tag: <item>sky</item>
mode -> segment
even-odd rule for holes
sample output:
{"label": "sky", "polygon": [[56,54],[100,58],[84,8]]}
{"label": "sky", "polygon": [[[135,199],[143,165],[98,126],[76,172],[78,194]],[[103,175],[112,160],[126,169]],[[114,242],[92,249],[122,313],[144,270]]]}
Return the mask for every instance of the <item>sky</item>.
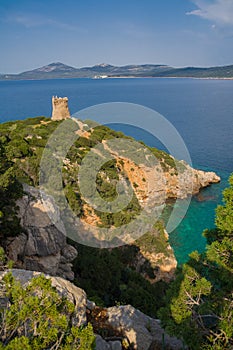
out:
{"label": "sky", "polygon": [[76,67],[90,66],[102,63],[117,65],[154,63],[155,64],[165,64],[176,67],[187,66],[204,66],[227,65],[233,64],[233,0],[65,0],[0,0],[0,73],[17,73],[46,65],[53,62],[61,62]]}

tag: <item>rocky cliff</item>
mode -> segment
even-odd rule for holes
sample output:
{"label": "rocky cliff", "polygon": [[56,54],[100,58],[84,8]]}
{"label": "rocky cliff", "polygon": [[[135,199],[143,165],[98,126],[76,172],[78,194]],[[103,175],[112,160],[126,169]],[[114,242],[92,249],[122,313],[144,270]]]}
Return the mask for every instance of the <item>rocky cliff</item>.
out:
{"label": "rocky cliff", "polygon": [[[64,168],[66,176],[64,180],[65,185],[69,186],[71,185],[76,187],[76,194],[78,191],[79,185],[77,181],[77,172],[79,171],[81,162],[83,158],[91,149],[94,155],[93,160],[97,162],[94,156],[101,160],[103,165],[106,156],[106,162],[112,159],[108,166],[102,167],[98,174],[98,180],[97,191],[104,197],[112,197],[110,200],[114,199],[114,189],[116,186],[116,180],[127,179],[131,184],[138,203],[141,207],[147,206],[154,207],[155,205],[164,204],[167,199],[183,199],[196,194],[203,188],[212,184],[220,181],[220,177],[213,172],[207,172],[193,168],[183,161],[176,160],[170,155],[153,148],[148,148],[138,142],[136,143],[129,138],[123,137],[116,140],[120,140],[112,146],[111,141],[112,136],[119,137],[117,133],[105,127],[99,127],[86,131],[84,122],[78,121],[78,133],[80,137],[76,144],[72,146],[72,152],[67,154],[67,158],[64,161]],[[83,211],[81,221],[92,226],[106,224],[106,218],[95,210],[87,203],[84,204],[85,200],[80,193],[81,200],[80,205]],[[153,156],[154,160],[145,165],[144,160]],[[94,172],[94,164],[90,162],[89,169]],[[95,149],[96,138],[100,142]],[[131,147],[130,142],[134,145]],[[137,161],[133,160],[137,157]],[[114,218],[112,221],[114,226]],[[90,147],[92,144],[94,148]]]}
{"label": "rocky cliff", "polygon": [[[136,243],[139,249],[132,264],[137,272],[141,273],[144,277],[152,283],[157,282],[161,280],[168,282],[174,278],[177,265],[177,261],[175,257],[174,252],[172,248],[169,243],[169,236],[164,228],[160,227],[157,231],[157,233],[155,229],[148,233],[143,237],[136,241]],[[158,231],[160,239],[156,242],[153,238],[154,238],[153,234],[158,235]],[[147,272],[149,267],[149,273]]]}
{"label": "rocky cliff", "polygon": [[[192,168],[186,163],[181,161],[182,170],[178,174],[174,174],[174,173],[171,169],[165,172],[166,182],[166,194],[167,198],[178,198],[183,199],[188,196],[197,194],[201,189],[206,187],[212,184],[220,182],[220,177],[213,172],[208,172]],[[179,164],[178,169],[179,171]]]}
{"label": "rocky cliff", "polygon": [[[120,148],[121,140],[124,146],[131,139],[104,126],[100,126],[88,130],[87,124],[79,120],[76,127],[80,137],[71,148],[63,162],[63,173],[64,191],[73,210],[79,216],[82,223],[98,227],[102,225],[106,227],[117,226],[127,223],[137,215],[140,209],[152,198],[157,205],[167,199],[183,198],[197,193],[201,188],[221,180],[215,173],[202,171],[194,169],[182,161],[175,161],[172,156],[155,149],[148,149],[158,160],[158,165],[150,167],[123,156],[117,149],[108,144],[108,140],[115,139]],[[21,234],[15,238],[7,236],[7,248],[8,256],[15,261],[18,267],[37,270],[71,279],[73,275],[71,262],[75,257],[77,253],[75,249],[66,244],[66,239],[63,235],[50,221],[40,200],[38,190],[25,186],[25,196],[18,201],[20,219],[23,230]],[[38,186],[38,170],[40,166],[40,156],[43,152],[46,143],[52,132],[56,129],[58,124],[46,118],[32,118],[34,119],[11,123],[1,124],[1,135],[5,135],[7,155],[14,166],[20,179],[35,186]],[[77,174],[83,158],[95,145],[103,147],[99,154],[109,151],[112,161],[102,168],[98,175],[98,191],[105,198],[113,198],[118,180],[124,175],[131,183],[134,194],[134,198],[127,212],[106,215],[91,208],[82,196],[79,190],[79,185],[77,181]],[[157,274],[152,280],[154,281],[163,277],[169,280],[169,274],[173,274],[176,264],[173,252],[168,243],[168,237],[164,240],[165,232],[159,236],[163,242],[164,251],[157,251],[149,252],[147,247],[141,243],[139,247],[140,251],[135,259],[137,263],[135,267],[138,272],[144,270],[145,264],[149,259]],[[65,117],[68,117],[67,99],[53,98],[55,112],[60,105],[64,107],[66,111]],[[137,142],[137,151],[143,153],[148,147]],[[67,133],[62,136],[67,137]]]}
{"label": "rocky cliff", "polygon": [[[6,251],[9,259],[13,260],[15,262],[15,266],[25,269],[39,271],[50,274],[54,276],[60,276],[67,279],[72,280],[74,276],[72,269],[72,262],[77,255],[76,249],[66,243],[66,238],[63,233],[56,228],[52,223],[46,212],[41,199],[39,190],[33,187],[24,184],[24,196],[16,202],[19,209],[18,213],[23,231],[18,237],[8,237],[6,244]],[[52,210],[56,210],[54,206]]]}
{"label": "rocky cliff", "polygon": [[[91,131],[85,131],[84,123],[78,122],[81,131],[79,140],[73,145],[63,163],[63,178],[64,190],[72,208],[84,223],[101,225],[105,224],[109,227],[124,222],[128,218],[132,219],[149,198],[154,198],[158,204],[167,199],[183,198],[197,193],[202,188],[221,180],[216,174],[193,169],[182,161],[176,162],[173,157],[155,149],[151,150],[159,160],[160,168],[155,166],[151,168],[122,156],[113,148],[106,144],[107,139],[125,137],[105,127],[101,127]],[[77,250],[66,242],[66,238],[63,234],[50,220],[40,198],[39,191],[36,187],[38,183],[38,171],[40,164],[40,158],[48,139],[58,124],[46,118],[33,118],[35,119],[3,124],[0,129],[5,152],[2,158],[6,155],[7,161],[6,168],[10,164],[20,180],[34,185],[35,187],[24,185],[24,196],[17,201],[19,218],[22,226],[21,233],[14,238],[9,234],[10,230],[1,232],[8,257],[14,261],[17,268],[24,269],[20,274],[18,269],[16,275],[21,274],[26,280],[33,276],[32,272],[24,270],[40,271],[53,276],[62,290],[73,289],[67,281],[61,281],[60,277],[72,280],[74,276],[72,269],[72,262],[77,255]],[[77,181],[77,174],[81,163],[90,148],[101,142],[105,150],[109,151],[114,161],[102,167],[98,175],[98,190],[104,196],[114,197],[115,189],[120,176],[124,174],[131,184],[134,192],[134,200],[131,204],[129,211],[121,216],[105,215],[90,208],[80,194]],[[97,319],[102,322],[107,331],[114,329],[114,337],[119,336],[121,344],[123,338],[134,344],[135,349],[150,350],[161,348],[161,329],[158,321],[152,319],[130,306],[107,308],[100,308],[83,300],[86,305],[85,314],[94,324]],[[138,272],[153,283],[161,279],[168,281],[173,275],[177,264],[164,229],[155,229],[155,236],[152,231],[135,242],[136,254],[128,264],[134,272]],[[112,344],[98,337],[99,349],[120,349],[118,340]],[[86,264],[90,261],[90,266],[95,275],[94,283],[98,282],[106,288],[96,275],[96,266],[88,254]],[[58,211],[51,198],[51,205],[49,210]],[[179,349],[171,341],[167,338],[171,349]],[[6,229],[12,220],[10,216],[5,222]],[[109,263],[108,279],[113,272]],[[127,288],[127,282],[123,282],[122,289]],[[160,341],[155,338],[159,334]],[[97,323],[96,330],[101,326]],[[79,299],[73,302],[81,303]],[[101,272],[106,274],[107,269]],[[2,215],[1,222],[5,219]],[[10,195],[7,191],[5,196]],[[142,277],[137,274],[136,278]]]}

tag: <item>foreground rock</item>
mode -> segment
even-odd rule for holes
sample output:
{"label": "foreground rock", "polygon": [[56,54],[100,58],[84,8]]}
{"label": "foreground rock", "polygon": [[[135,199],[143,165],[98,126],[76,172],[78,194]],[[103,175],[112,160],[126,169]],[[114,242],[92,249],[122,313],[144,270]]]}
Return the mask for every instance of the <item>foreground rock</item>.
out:
{"label": "foreground rock", "polygon": [[[164,329],[160,326],[160,321],[152,318],[144,314],[130,305],[126,305],[124,306],[117,306],[104,309],[97,307],[92,307],[89,311],[88,319],[92,322],[95,330],[99,327],[104,330],[107,335],[106,339],[113,339],[119,338],[126,348],[130,346],[130,349],[141,350],[158,350],[163,348],[164,343],[166,350],[177,350],[184,349],[183,343],[175,337],[171,337],[165,333]],[[98,341],[102,344],[102,339]],[[105,349],[104,345],[101,349]]]}
{"label": "foreground rock", "polygon": [[107,311],[108,323],[116,330],[122,332],[123,336],[127,338],[134,349],[143,350],[156,350],[162,348],[163,340],[164,336],[164,342],[166,346],[166,349],[182,349],[183,345],[181,341],[177,339],[166,334],[160,325],[159,321],[151,318],[147,316],[141,312],[130,305],[108,308]]}
{"label": "foreground rock", "polygon": [[[87,300],[85,291],[75,286],[70,282],[59,277],[52,277],[46,274],[45,277],[51,279],[52,286],[55,287],[60,295],[65,297],[75,305],[75,311],[72,320],[72,325],[79,326],[86,324],[87,320],[91,322],[96,333],[98,334],[98,330],[105,330],[106,336],[104,340],[100,335],[96,335],[96,350],[119,350],[130,346],[130,349],[145,350],[157,350],[162,349],[163,337],[166,345],[166,350],[179,350],[183,349],[183,345],[181,341],[173,337],[168,336],[161,327],[159,321],[151,318],[133,307],[129,305],[124,306],[105,308],[96,307],[94,303]],[[17,269],[12,269],[11,271],[14,277],[24,286],[30,283],[31,279],[40,275],[40,272]],[[0,283],[4,275],[9,271],[0,271]],[[108,330],[111,336],[108,335]]]}
{"label": "foreground rock", "polygon": [[6,247],[8,258],[14,261],[16,267],[29,270],[40,271],[55,276],[59,276],[71,280],[75,277],[72,271],[72,262],[77,255],[76,249],[66,243],[66,237],[51,221],[46,212],[40,197],[40,193],[38,189],[30,186],[24,185],[25,195],[16,202],[19,208],[19,216],[21,221],[21,225],[25,231],[25,232],[16,237],[12,237],[7,240]]}
{"label": "foreground rock", "polygon": [[[58,277],[53,277],[45,274],[45,277],[50,279],[53,287],[55,287],[59,294],[60,295],[66,297],[69,301],[75,305],[75,311],[74,315],[72,319],[72,325],[80,326],[86,323],[86,308],[87,300],[85,291],[77,287],[70,282],[62,278]],[[21,269],[14,269],[10,270],[13,274],[14,278],[22,284],[23,287],[29,284],[32,278],[37,277],[42,274],[41,272],[25,270]],[[0,282],[4,276],[9,271],[5,271],[0,271]]]}

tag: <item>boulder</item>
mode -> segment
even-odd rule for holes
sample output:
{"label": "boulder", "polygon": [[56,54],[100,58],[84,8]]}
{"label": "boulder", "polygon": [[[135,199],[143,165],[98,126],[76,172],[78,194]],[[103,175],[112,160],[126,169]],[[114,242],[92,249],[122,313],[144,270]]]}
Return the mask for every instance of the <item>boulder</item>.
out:
{"label": "boulder", "polygon": [[113,350],[122,350],[122,345],[120,341],[109,341],[108,344],[110,345],[110,349]]}
{"label": "boulder", "polygon": [[96,335],[96,346],[95,350],[109,350],[111,349],[109,344],[99,335]]}
{"label": "boulder", "polygon": [[142,350],[153,350],[162,349],[163,337],[166,345],[166,350],[179,350],[183,349],[183,345],[181,341],[177,339],[166,334],[164,330],[161,326],[159,320],[155,320],[144,314],[130,305],[125,306],[113,307],[106,309],[107,313],[107,324],[113,329],[117,332],[121,333],[123,337],[127,338],[130,344],[133,349]]}

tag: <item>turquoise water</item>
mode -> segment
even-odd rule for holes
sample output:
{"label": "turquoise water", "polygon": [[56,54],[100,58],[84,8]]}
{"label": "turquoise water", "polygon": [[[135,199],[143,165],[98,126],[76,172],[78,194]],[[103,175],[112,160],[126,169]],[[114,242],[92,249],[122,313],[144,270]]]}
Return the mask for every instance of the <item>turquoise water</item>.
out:
{"label": "turquoise water", "polygon": [[[232,97],[233,81],[188,79],[105,79],[101,80],[79,79],[32,81],[0,81],[0,121],[16,120],[40,115],[51,116],[51,95],[68,96],[70,109],[72,114],[77,111],[95,104],[115,101],[137,103],[154,109],[165,116],[177,129],[184,140],[189,151],[194,165],[200,169],[215,171],[221,176],[222,180],[220,184],[211,186],[202,191],[200,195],[193,198],[187,214],[177,229],[170,234],[170,240],[179,263],[186,261],[190,252],[194,250],[203,251],[206,243],[201,231],[214,226],[215,207],[221,202],[221,192],[227,185],[227,180],[233,169],[233,101]],[[152,146],[163,147],[153,136],[139,129],[115,124],[116,129],[142,140]]]}
{"label": "turquoise water", "polygon": [[187,261],[188,255],[194,250],[201,252],[205,250],[206,243],[206,239],[202,236],[202,232],[207,228],[214,228],[214,223],[215,209],[222,199],[222,191],[228,184],[228,180],[229,172],[218,171],[219,176],[220,175],[222,180],[220,184],[213,185],[202,190],[199,195],[193,197],[190,205],[185,217],[178,227],[170,234],[170,242],[173,248],[179,264]]}

